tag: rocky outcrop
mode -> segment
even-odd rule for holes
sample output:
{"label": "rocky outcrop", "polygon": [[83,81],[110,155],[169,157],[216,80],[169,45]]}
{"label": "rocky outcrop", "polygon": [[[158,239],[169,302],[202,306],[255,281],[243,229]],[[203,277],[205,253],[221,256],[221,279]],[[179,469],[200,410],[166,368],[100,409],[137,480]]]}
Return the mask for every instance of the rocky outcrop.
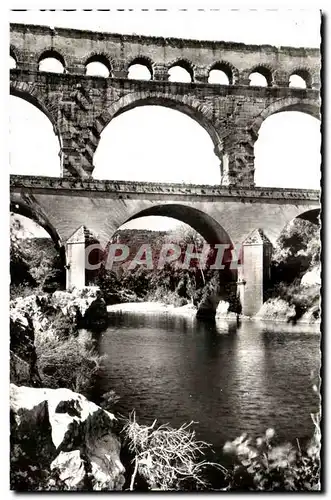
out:
{"label": "rocky outcrop", "polygon": [[255,316],[255,319],[264,320],[282,321],[289,322],[296,317],[296,313],[294,305],[289,305],[285,300],[278,298],[274,298],[268,300],[264,303],[259,311]]}
{"label": "rocky outcrop", "polygon": [[233,317],[241,313],[241,309],[239,299],[237,295],[236,281],[234,281],[234,274],[229,270],[223,270],[222,272],[216,273],[203,289],[201,298],[198,302],[197,307],[198,308],[197,315],[199,317],[213,317],[223,315],[223,309],[221,314],[221,308],[225,308],[227,303],[228,305],[226,315]]}
{"label": "rocky outcrop", "polygon": [[37,359],[34,341],[35,341],[35,338],[33,322],[28,314],[22,311],[14,309],[10,309],[10,381],[17,384],[22,384],[30,386],[40,386],[41,381],[38,373],[37,364]]}
{"label": "rocky outcrop", "polygon": [[60,310],[66,315],[70,317],[77,325],[79,327],[91,328],[105,324],[107,320],[107,312],[106,303],[102,297],[101,290],[97,287],[86,287],[82,289],[74,289],[70,292],[66,291],[57,291],[52,294],[50,303],[53,308]]}
{"label": "rocky outcrop", "polygon": [[107,310],[105,302],[98,287],[86,287],[81,290],[74,290],[70,292],[64,291],[57,291],[52,294],[46,294],[32,295],[16,299],[10,302],[10,309],[14,315],[23,316],[30,319],[36,335],[42,335],[53,336],[57,333],[52,326],[52,316],[58,312],[60,312],[71,320],[73,326],[80,328],[93,328],[105,325],[107,321]]}
{"label": "rocky outcrop", "polygon": [[115,433],[116,421],[114,415],[102,409],[82,396],[67,389],[49,389],[22,387],[11,384],[10,397],[11,429],[11,489],[19,491],[54,490],[121,490],[124,483],[124,468],[120,460],[120,442]]}
{"label": "rocky outcrop", "polygon": [[54,313],[54,310],[50,304],[51,300],[51,296],[46,294],[37,295],[33,294],[25,297],[19,297],[10,302],[10,314],[16,317],[17,316],[26,317],[34,331],[35,337],[46,332],[47,336],[54,336],[56,333],[52,328],[49,317],[51,313]]}
{"label": "rocky outcrop", "polygon": [[49,294],[32,295],[15,299],[10,304],[10,381],[19,385],[34,386],[40,386],[40,380],[37,367],[37,358],[35,348],[39,341],[62,336],[67,337],[78,328],[84,328],[91,329],[105,326],[107,322],[107,308],[98,288],[94,287],[87,287],[82,290],[74,290],[70,292],[57,292]]}
{"label": "rocky outcrop", "polygon": [[321,269],[320,265],[314,267],[305,273],[301,279],[301,285],[305,286],[306,287],[317,285],[321,285]]}

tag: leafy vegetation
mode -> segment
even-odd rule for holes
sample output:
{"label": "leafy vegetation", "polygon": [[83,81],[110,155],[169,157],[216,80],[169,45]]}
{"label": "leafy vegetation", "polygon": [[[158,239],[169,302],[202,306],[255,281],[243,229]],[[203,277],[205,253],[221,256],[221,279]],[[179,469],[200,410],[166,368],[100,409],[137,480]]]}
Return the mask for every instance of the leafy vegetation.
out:
{"label": "leafy vegetation", "polygon": [[89,397],[91,389],[94,387],[96,378],[100,371],[103,358],[97,354],[93,346],[85,344],[78,337],[71,337],[66,340],[58,338],[46,338],[48,337],[39,340],[36,344],[36,348],[38,363],[38,369],[42,382],[42,386],[52,388],[67,388]]}
{"label": "leafy vegetation", "polygon": [[266,299],[278,297],[286,301],[290,306],[294,305],[295,311],[294,322],[301,318],[308,310],[312,311],[312,317],[317,320],[320,314],[319,308],[320,300],[320,286],[317,284],[308,285],[303,285],[301,281],[306,272],[314,270],[317,274],[319,271],[321,246],[320,237],[320,227],[305,220],[301,219],[295,219],[289,224],[288,224],[280,236],[273,251],[271,267],[271,276],[269,288],[266,292]]}
{"label": "leafy vegetation", "polygon": [[65,282],[65,270],[58,251],[57,251],[53,242],[50,238],[39,238],[27,237],[23,238],[21,234],[24,229],[20,219],[15,214],[11,214],[10,235],[10,275],[11,279],[10,290],[10,294],[11,298],[27,295],[41,291],[48,292],[54,292],[55,290],[64,288]]}
{"label": "leafy vegetation", "polygon": [[10,227],[10,266],[11,286],[15,295],[15,288],[21,292],[23,288],[28,288],[35,287],[37,283],[31,273],[28,258],[23,250],[19,236],[19,232],[22,228],[22,226],[19,219],[12,217]]}
{"label": "leafy vegetation", "polygon": [[[197,232],[188,226],[183,225],[168,233],[148,231],[124,231],[118,231],[114,236],[114,240],[127,244],[135,250],[139,249],[139,244],[148,242],[151,246],[155,262],[152,270],[142,266],[137,266],[133,269],[129,269],[129,265],[136,252],[132,253],[122,267],[118,266],[111,270],[107,270],[103,265],[98,275],[91,283],[99,286],[103,292],[105,299],[108,304],[137,301],[160,301],[164,303],[180,306],[190,303],[198,305],[201,300],[211,293],[215,284],[223,289],[222,278],[225,283],[229,278],[222,273],[209,269],[208,262],[205,270],[200,267],[198,259],[192,260],[190,269],[182,269],[181,264],[188,245],[192,243],[196,252],[200,252],[206,242]],[[157,265],[161,245],[172,243],[178,245],[182,251],[178,261],[167,263],[159,270]],[[225,296],[229,299],[229,293]]]}
{"label": "leafy vegetation", "polygon": [[306,449],[302,450],[298,441],[296,447],[290,443],[279,445],[272,443],[275,433],[273,429],[267,429],[264,436],[257,438],[255,442],[244,434],[235,440],[224,445],[224,451],[233,456],[235,463],[230,476],[230,481],[226,489],[231,490],[272,491],[320,491],[320,447],[321,438],[319,422],[319,415],[312,415],[315,430],[313,438]]}
{"label": "leafy vegetation", "polygon": [[277,241],[273,253],[271,271],[271,281],[273,285],[280,283],[293,283],[295,279],[300,279],[307,271],[320,263],[320,227],[304,219],[296,218],[286,226]]}

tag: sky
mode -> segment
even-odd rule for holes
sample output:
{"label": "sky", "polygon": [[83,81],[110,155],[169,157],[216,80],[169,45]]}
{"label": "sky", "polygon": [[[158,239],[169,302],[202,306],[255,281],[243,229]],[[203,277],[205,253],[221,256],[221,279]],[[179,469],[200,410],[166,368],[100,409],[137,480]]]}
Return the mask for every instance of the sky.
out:
{"label": "sky", "polygon": [[[193,120],[180,112],[157,106],[147,106],[131,110],[114,119],[105,129],[94,158],[94,178],[125,180],[218,184],[220,180],[220,162],[213,152],[213,144],[207,132]],[[166,12],[113,11],[109,12],[43,12],[39,11],[11,12],[9,21],[100,31],[231,41],[259,44],[320,47],[320,15],[318,10],[296,10],[234,10],[180,12],[173,10]],[[255,149],[256,184],[262,186],[319,188],[320,152],[320,133],[318,120],[302,113],[287,112],[271,116],[263,123]],[[59,176],[60,172],[59,143],[47,118],[37,109],[19,98],[11,97],[10,110],[10,167],[12,173]],[[164,229],[170,228],[178,222],[157,217],[140,219],[130,223],[130,227]]]}

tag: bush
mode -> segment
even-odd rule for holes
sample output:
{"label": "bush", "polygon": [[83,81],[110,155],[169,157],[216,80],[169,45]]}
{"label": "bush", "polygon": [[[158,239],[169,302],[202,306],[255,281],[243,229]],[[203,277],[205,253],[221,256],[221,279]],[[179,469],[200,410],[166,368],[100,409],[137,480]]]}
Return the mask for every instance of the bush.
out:
{"label": "bush", "polygon": [[103,358],[96,353],[93,347],[85,343],[74,337],[71,337],[66,340],[55,338],[40,339],[36,344],[36,348],[38,363],[38,368],[42,381],[42,385],[54,389],[64,387],[80,393],[87,397],[95,382],[96,378],[100,371]]}
{"label": "bush", "polygon": [[175,429],[167,425],[156,426],[156,419],[151,426],[138,425],[134,411],[126,421],[122,431],[134,464],[129,489],[134,490],[139,481],[144,480],[148,489],[165,491],[174,490],[211,490],[206,478],[212,473],[214,477],[216,471],[222,475],[217,481],[223,486],[218,487],[219,491],[320,491],[320,449],[321,445],[320,414],[311,415],[315,427],[314,434],[306,449],[301,448],[298,439],[296,446],[289,443],[279,445],[274,442],[275,433],[273,429],[268,429],[263,436],[253,440],[244,434],[233,441],[225,443],[223,451],[232,458],[233,468],[226,468],[222,465],[201,459],[209,447],[207,443],[196,440],[194,431],[190,429],[192,422]]}
{"label": "bush", "polygon": [[147,301],[156,302],[161,302],[165,304],[172,305],[176,307],[180,307],[188,304],[188,300],[185,298],[180,296],[175,292],[170,291],[164,287],[160,286],[149,293],[146,298]]}
{"label": "bush", "polygon": [[276,284],[282,282],[291,283],[297,278],[301,278],[304,273],[312,267],[319,263],[320,259],[320,227],[317,225],[305,220],[297,218],[287,225],[279,237],[273,250],[271,269],[271,283]]}
{"label": "bush", "polygon": [[209,446],[206,442],[196,440],[194,431],[190,429],[192,423],[183,425],[178,429],[172,428],[168,425],[162,425],[155,429],[156,419],[151,426],[138,425],[134,411],[125,424],[123,430],[130,451],[134,456],[133,460],[135,465],[130,484],[130,491],[134,490],[134,486],[137,474],[146,481],[149,489],[167,491],[171,490],[206,489],[207,483],[203,474],[204,468],[208,466],[214,466],[226,473],[226,469],[220,465],[197,460]]}
{"label": "bush", "polygon": [[51,239],[47,238],[21,238],[20,233],[25,231],[19,218],[11,213],[10,236],[10,265],[11,287],[11,296],[26,295],[20,292],[20,288],[35,288],[35,292],[42,290],[48,292],[52,292],[65,286],[65,270],[60,257]]}
{"label": "bush", "polygon": [[296,447],[289,443],[281,445],[274,445],[272,441],[275,434],[274,429],[268,429],[263,437],[256,439],[255,443],[244,434],[235,440],[224,445],[224,452],[232,455],[236,462],[232,471],[231,478],[226,490],[281,491],[320,491],[320,432],[318,415],[311,415],[316,429],[307,450],[302,450],[298,441]]}
{"label": "bush", "polygon": [[26,296],[37,294],[42,292],[39,288],[35,288],[26,282],[25,282],[17,284],[12,284],[11,282],[10,289],[10,300],[14,300],[17,298],[22,297],[28,297]]}
{"label": "bush", "polygon": [[66,315],[60,310],[51,309],[47,314],[47,317],[50,322],[51,329],[55,332],[59,339],[64,340],[68,339],[70,337],[75,337],[79,334],[76,326],[74,322]]}
{"label": "bush", "polygon": [[292,319],[294,323],[299,320],[305,313],[315,307],[318,313],[319,309],[320,301],[320,285],[315,285],[307,286],[301,285],[301,279],[296,279],[293,283],[289,284],[283,282],[279,283],[274,287],[269,289],[266,294],[266,300],[270,298],[278,298],[282,299],[290,305],[288,306],[294,306],[295,310],[295,315]]}

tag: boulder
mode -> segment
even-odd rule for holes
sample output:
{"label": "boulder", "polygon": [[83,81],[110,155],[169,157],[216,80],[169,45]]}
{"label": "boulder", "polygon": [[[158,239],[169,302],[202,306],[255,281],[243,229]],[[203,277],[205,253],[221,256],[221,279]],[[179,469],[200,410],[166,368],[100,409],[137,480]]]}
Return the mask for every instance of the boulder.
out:
{"label": "boulder", "polygon": [[218,318],[222,318],[232,320],[236,320],[237,314],[234,312],[230,310],[230,304],[228,301],[220,300],[216,310],[216,317]]}
{"label": "boulder", "polygon": [[295,305],[289,305],[285,300],[278,298],[274,298],[268,300],[264,303],[259,311],[255,316],[255,319],[264,320],[271,320],[284,321],[288,322],[296,317]]}
{"label": "boulder", "polygon": [[313,268],[305,273],[301,279],[301,285],[308,287],[310,286],[317,285],[321,285],[321,269],[319,265]]}
{"label": "boulder", "polygon": [[38,371],[37,362],[37,357],[34,343],[35,339],[33,323],[29,315],[21,311],[12,308],[10,311],[10,381],[17,384],[23,384],[29,386],[40,386],[41,383]]}
{"label": "boulder", "polygon": [[39,339],[46,337],[55,337],[59,334],[56,329],[56,325],[52,325],[52,316],[58,312],[60,312],[69,319],[73,327],[82,328],[89,328],[102,327],[106,325],[108,316],[106,304],[98,287],[86,287],[81,290],[74,289],[72,292],[63,291],[59,291],[49,294],[32,295],[16,299],[10,302],[11,317],[16,318],[25,318],[33,329],[35,337]]}
{"label": "boulder", "polygon": [[47,316],[51,308],[49,304],[50,300],[49,295],[45,294],[38,295],[34,294],[23,297],[19,297],[14,300],[10,301],[10,307],[11,315],[15,316],[24,316],[30,320],[36,335],[37,334],[42,334],[47,331],[48,336],[56,334],[50,328],[50,323]]}
{"label": "boulder", "polygon": [[102,296],[100,289],[97,287],[86,287],[82,289],[74,289],[70,292],[66,291],[57,291],[52,294],[50,302],[53,308],[60,310],[66,315],[70,317],[79,327],[91,327],[103,325],[107,322],[107,310],[106,303]]}
{"label": "boulder", "polygon": [[216,316],[222,316],[227,314],[229,309],[229,302],[228,302],[221,300],[220,301],[217,307],[216,312]]}
{"label": "boulder", "polygon": [[120,460],[120,442],[115,433],[116,419],[114,415],[102,409],[82,396],[67,389],[52,389],[21,387],[11,384],[10,391],[11,435],[11,488],[18,491],[57,490],[87,490],[121,490],[124,483],[124,468]]}

